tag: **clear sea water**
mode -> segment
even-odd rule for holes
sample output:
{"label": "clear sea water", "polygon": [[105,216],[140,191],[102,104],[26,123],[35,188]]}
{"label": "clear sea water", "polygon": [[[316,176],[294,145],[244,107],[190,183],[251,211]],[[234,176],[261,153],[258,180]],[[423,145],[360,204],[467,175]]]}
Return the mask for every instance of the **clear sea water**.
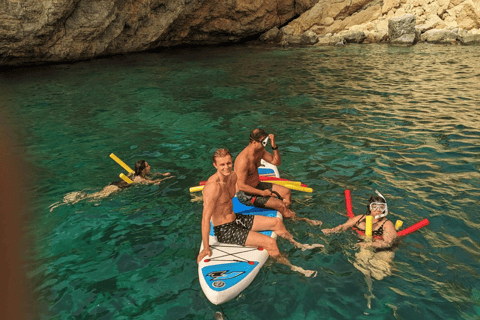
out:
{"label": "clear sea water", "polygon": [[[391,221],[402,220],[405,228],[427,217],[431,225],[404,237],[395,254],[392,274],[380,281],[373,280],[371,310],[367,306],[368,285],[365,276],[353,266],[356,238],[353,232],[330,236],[321,235],[320,228],[286,220],[286,226],[299,241],[325,243],[325,250],[299,251],[281,239],[278,246],[294,264],[320,271],[316,279],[305,278],[269,259],[252,284],[235,299],[221,306],[228,319],[480,319],[480,228],[478,207],[480,198],[480,47],[418,45],[407,48],[382,45],[352,45],[341,48],[325,47],[273,49],[244,46],[174,49],[65,64],[7,70],[0,73],[0,107],[9,117],[18,150],[24,153],[28,191],[31,195],[26,228],[27,236],[34,239],[33,247],[25,250],[28,276],[37,305],[36,312],[39,319],[213,319],[215,311],[222,311],[206,299],[198,282],[196,258],[201,241],[200,229],[202,201],[187,190],[215,172],[210,157],[215,148],[227,146],[236,156],[248,142],[249,131],[258,126],[276,135],[283,162],[280,168],[283,177],[303,181],[315,190],[311,194],[294,191],[293,208],[299,215],[324,221],[324,228],[345,222],[344,189],[351,189],[354,213],[364,213],[366,201],[377,188],[388,200]],[[156,172],[170,172],[176,176],[158,186],[135,186],[102,200],[63,205],[50,212],[49,206],[73,190],[94,193],[116,179],[124,170],[107,156],[113,152],[131,166],[137,159],[146,159]]]}

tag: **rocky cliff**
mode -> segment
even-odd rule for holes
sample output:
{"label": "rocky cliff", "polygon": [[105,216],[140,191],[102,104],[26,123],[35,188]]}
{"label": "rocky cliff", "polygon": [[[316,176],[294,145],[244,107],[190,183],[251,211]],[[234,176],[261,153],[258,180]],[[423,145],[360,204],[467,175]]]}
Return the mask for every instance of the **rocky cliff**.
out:
{"label": "rocky cliff", "polygon": [[[418,31],[414,41],[443,38],[445,42],[457,41],[460,34],[471,43],[480,42],[480,0],[273,0],[41,0],[0,0],[0,66],[53,62],[72,61],[179,45],[196,45],[233,43],[261,35],[260,41],[284,44],[330,44],[350,42],[380,42],[389,40],[389,21],[403,15],[415,16],[413,23]],[[446,30],[451,33],[445,36],[431,30]]]}
{"label": "rocky cliff", "polygon": [[276,26],[280,26],[312,7],[319,0],[131,0],[0,0],[0,65],[18,65],[34,63],[70,61],[93,58],[101,56],[140,51],[183,44],[216,44],[234,42],[260,34]]}
{"label": "rocky cliff", "polygon": [[458,40],[462,43],[480,43],[480,0],[338,0],[330,1],[320,0],[317,4],[292,22],[286,27],[282,29],[284,35],[309,35],[327,44],[338,43],[353,38],[352,42],[366,42],[373,43],[392,40],[389,34],[389,22],[398,18],[407,16],[414,17],[414,26],[417,30],[417,41],[452,43]]}

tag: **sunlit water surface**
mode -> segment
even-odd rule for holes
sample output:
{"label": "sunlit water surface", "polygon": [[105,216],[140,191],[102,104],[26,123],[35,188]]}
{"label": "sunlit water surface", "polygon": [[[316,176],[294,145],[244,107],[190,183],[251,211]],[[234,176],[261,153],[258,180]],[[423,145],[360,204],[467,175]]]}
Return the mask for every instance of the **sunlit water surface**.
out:
{"label": "sunlit water surface", "polygon": [[[201,241],[200,229],[202,202],[187,190],[215,172],[210,160],[213,149],[226,145],[236,156],[247,143],[249,132],[258,125],[275,134],[282,157],[281,175],[304,182],[315,190],[310,194],[294,191],[293,207],[299,215],[323,221],[329,228],[345,221],[344,189],[352,190],[354,213],[364,213],[367,198],[377,189],[387,197],[391,221],[402,220],[405,227],[428,217],[431,225],[405,237],[395,253],[391,274],[380,281],[373,280],[371,310],[367,306],[369,291],[366,277],[354,267],[356,237],[351,231],[341,235],[323,236],[319,228],[287,221],[286,226],[299,241],[325,243],[325,250],[299,251],[281,239],[278,246],[294,264],[319,271],[317,278],[307,279],[269,260],[249,287],[235,299],[221,306],[229,319],[472,319],[480,318],[480,228],[478,208],[480,197],[480,56],[478,47],[416,45],[409,48],[352,45],[342,48],[269,49],[252,47],[196,48],[114,57],[79,63],[10,70],[0,73],[0,106],[16,130],[16,139],[28,165],[25,171],[31,195],[27,235],[34,239],[34,248],[26,251],[28,278],[32,284],[40,319],[212,319],[219,309],[206,299],[198,282],[196,258]],[[131,166],[138,158],[147,160],[157,172],[171,171],[176,177],[158,186],[135,186],[105,199],[61,206],[50,212],[49,206],[71,191],[95,192],[116,179],[123,169],[108,157],[112,151]]]}

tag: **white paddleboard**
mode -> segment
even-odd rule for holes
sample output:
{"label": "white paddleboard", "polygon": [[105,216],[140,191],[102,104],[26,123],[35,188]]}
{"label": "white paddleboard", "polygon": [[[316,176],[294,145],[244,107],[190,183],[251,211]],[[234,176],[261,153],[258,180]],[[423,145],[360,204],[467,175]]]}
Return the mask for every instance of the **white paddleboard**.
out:
{"label": "white paddleboard", "polygon": [[[212,224],[209,239],[212,256],[204,258],[198,265],[199,280],[204,293],[211,303],[218,305],[226,302],[234,298],[248,286],[254,279],[265,262],[268,258],[268,253],[265,249],[261,248],[219,243],[213,233],[213,227]],[[270,210],[247,206],[240,203],[235,196],[233,199],[233,209],[235,213],[262,215],[282,218],[281,214],[274,210]],[[262,160],[261,165],[258,170],[260,175],[276,177],[280,177],[277,167]],[[275,238],[277,237],[275,233],[271,231],[264,231],[262,233]],[[200,250],[203,250],[203,243]]]}

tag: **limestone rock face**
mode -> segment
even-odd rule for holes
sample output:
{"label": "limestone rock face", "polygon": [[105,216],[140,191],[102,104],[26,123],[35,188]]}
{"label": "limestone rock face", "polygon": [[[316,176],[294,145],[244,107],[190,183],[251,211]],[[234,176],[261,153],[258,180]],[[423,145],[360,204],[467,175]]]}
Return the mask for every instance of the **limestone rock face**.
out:
{"label": "limestone rock face", "polygon": [[259,35],[275,27],[279,27],[314,6],[318,0],[155,0],[0,0],[0,65],[17,65],[42,62],[55,62],[88,59],[100,56],[140,51],[183,44],[215,44],[235,42],[255,35]]}
{"label": "limestone rock face", "polygon": [[469,33],[464,30],[460,30],[458,34],[457,40],[458,40],[464,45],[480,44],[480,31],[477,30]]}
{"label": "limestone rock face", "polygon": [[[254,37],[262,41],[284,45],[293,44],[300,45],[333,43],[337,45],[353,42],[373,43],[377,42],[406,43],[421,38],[428,42],[475,44],[480,26],[480,0],[233,0],[0,0],[0,66],[72,61],[178,45],[196,45],[217,44],[237,42]],[[389,22],[405,15],[415,16],[415,32],[401,35],[394,39],[389,34]],[[431,30],[450,30],[450,33],[443,33],[442,40],[436,40],[439,35]],[[346,32],[353,32],[360,36],[350,40],[345,38]],[[452,40],[451,32],[457,33],[456,40]]]}
{"label": "limestone rock face", "polygon": [[421,35],[421,41],[423,41],[431,43],[439,43],[450,44],[448,43],[456,42],[458,35],[458,29],[454,30],[455,31],[447,30],[439,30],[435,29],[427,31]]}
{"label": "limestone rock face", "polygon": [[[429,30],[444,29],[452,30],[458,28],[469,33],[463,38],[475,39],[476,30],[480,28],[480,0],[342,0],[332,1],[320,0],[313,7],[288,24],[293,28],[295,34],[300,34],[309,30],[314,31],[319,37],[319,43],[327,43],[334,42],[333,38],[345,31],[363,31],[367,38],[363,41],[368,43],[385,41],[390,38],[391,43],[407,43],[411,41],[418,41],[420,35]],[[416,31],[398,36],[392,40],[392,36],[387,36],[389,21],[405,15],[415,16],[415,23]],[[329,37],[325,35],[333,34]]]}
{"label": "limestone rock face", "polygon": [[388,34],[390,39],[390,43],[395,44],[406,45],[410,45],[414,44],[417,38],[417,33],[415,27],[416,19],[415,15],[406,14],[401,16],[393,18],[388,21]]}

